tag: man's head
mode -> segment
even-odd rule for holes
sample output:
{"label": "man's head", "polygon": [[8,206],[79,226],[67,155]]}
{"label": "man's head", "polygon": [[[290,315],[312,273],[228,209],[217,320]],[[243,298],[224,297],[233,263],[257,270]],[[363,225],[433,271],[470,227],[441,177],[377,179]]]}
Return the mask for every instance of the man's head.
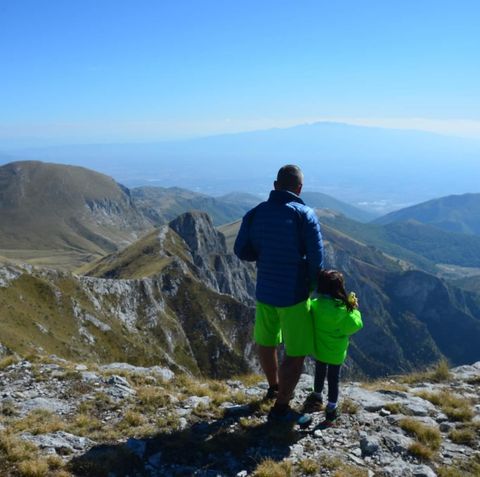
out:
{"label": "man's head", "polygon": [[302,189],[303,183],[303,174],[301,170],[298,166],[294,165],[286,165],[279,169],[277,176],[277,179],[274,183],[275,190],[286,190],[294,193],[299,195]]}

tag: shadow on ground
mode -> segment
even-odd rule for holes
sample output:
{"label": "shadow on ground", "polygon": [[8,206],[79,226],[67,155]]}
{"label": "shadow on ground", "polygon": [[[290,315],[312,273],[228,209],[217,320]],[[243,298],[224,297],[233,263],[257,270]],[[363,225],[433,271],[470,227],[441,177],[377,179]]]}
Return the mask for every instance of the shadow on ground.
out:
{"label": "shadow on ground", "polygon": [[238,419],[255,413],[256,409],[250,406],[226,409],[224,418],[211,422],[198,422],[181,431],[163,432],[152,437],[141,439],[129,439],[126,443],[95,446],[86,453],[73,459],[70,464],[70,471],[80,477],[135,477],[168,475],[177,476],[234,476],[241,471],[252,472],[260,462],[267,458],[280,461],[289,455],[291,445],[295,443],[303,436],[305,431],[293,429],[288,426],[261,422],[255,425],[241,426]]}

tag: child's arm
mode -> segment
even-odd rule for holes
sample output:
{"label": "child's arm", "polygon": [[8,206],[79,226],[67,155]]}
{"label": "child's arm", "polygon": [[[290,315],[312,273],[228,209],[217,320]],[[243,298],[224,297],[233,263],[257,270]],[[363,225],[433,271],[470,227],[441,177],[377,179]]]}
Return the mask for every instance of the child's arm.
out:
{"label": "child's arm", "polygon": [[352,335],[357,332],[363,328],[363,323],[359,309],[355,309],[350,312],[349,311],[342,323],[342,330],[344,334],[348,336]]}

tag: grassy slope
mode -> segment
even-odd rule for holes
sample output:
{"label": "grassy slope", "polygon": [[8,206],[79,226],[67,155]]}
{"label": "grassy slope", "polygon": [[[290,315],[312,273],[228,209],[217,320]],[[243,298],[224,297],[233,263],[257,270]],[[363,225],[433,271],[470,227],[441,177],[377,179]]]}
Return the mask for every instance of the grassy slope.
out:
{"label": "grassy slope", "polygon": [[321,217],[322,222],[328,224],[337,229],[368,244],[372,245],[389,254],[410,262],[423,270],[434,273],[438,271],[434,265],[440,263],[471,267],[480,267],[480,238],[474,236],[449,232],[440,229],[436,227],[415,222],[399,223],[393,223],[384,225],[376,224],[365,224],[353,221],[343,216],[330,216]]}
{"label": "grassy slope", "polygon": [[410,220],[414,220],[426,224],[434,225],[447,231],[460,233],[480,235],[480,194],[473,194],[453,195],[432,200],[393,212],[386,215],[375,220],[375,223],[384,224],[395,222],[404,222]]}
{"label": "grassy slope", "polygon": [[19,162],[0,167],[0,248],[2,254],[11,258],[31,259],[35,263],[69,265],[92,259],[115,250],[119,245],[129,243],[137,237],[137,233],[148,228],[148,223],[132,206],[127,192],[112,179],[101,174],[83,168],[36,162]]}
{"label": "grassy slope", "polygon": [[189,253],[183,240],[171,229],[167,226],[163,226],[159,229],[156,229],[124,249],[86,265],[79,269],[79,273],[86,275],[108,278],[145,278],[160,273],[167,266],[171,263],[174,257],[180,258],[187,262],[190,258]]}
{"label": "grassy slope", "polygon": [[342,214],[354,220],[362,222],[367,222],[371,220],[376,216],[373,213],[366,211],[341,201],[330,196],[329,195],[317,192],[312,192],[304,191],[301,196],[307,205],[313,208],[329,209]]}
{"label": "grassy slope", "polygon": [[[86,362],[105,362],[120,361],[140,365],[162,364],[176,369],[183,367],[194,373],[212,376],[225,376],[248,371],[244,356],[244,349],[250,337],[251,310],[228,296],[216,293],[187,273],[177,267],[168,270],[168,280],[106,280],[76,277],[68,273],[44,272],[23,273],[11,282],[9,287],[0,287],[0,321],[2,330],[1,341],[6,347],[23,355],[43,349],[45,353]],[[225,356],[223,360],[211,359],[218,355]],[[102,329],[94,320],[99,320],[106,329]]]}

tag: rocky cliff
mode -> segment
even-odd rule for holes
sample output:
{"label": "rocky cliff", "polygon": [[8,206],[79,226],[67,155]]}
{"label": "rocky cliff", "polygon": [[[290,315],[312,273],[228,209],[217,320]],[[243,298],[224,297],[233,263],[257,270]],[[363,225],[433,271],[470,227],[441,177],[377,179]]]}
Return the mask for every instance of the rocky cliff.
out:
{"label": "rocky cliff", "polygon": [[22,354],[41,351],[72,359],[100,362],[119,360],[146,365],[159,364],[209,376],[228,376],[246,371],[251,368],[250,352],[251,348],[250,330],[253,319],[253,310],[228,295],[215,292],[190,273],[179,259],[172,261],[163,275],[141,279],[117,280],[76,276],[68,273],[15,266],[0,267],[0,316],[2,325],[1,342],[4,347]]}

